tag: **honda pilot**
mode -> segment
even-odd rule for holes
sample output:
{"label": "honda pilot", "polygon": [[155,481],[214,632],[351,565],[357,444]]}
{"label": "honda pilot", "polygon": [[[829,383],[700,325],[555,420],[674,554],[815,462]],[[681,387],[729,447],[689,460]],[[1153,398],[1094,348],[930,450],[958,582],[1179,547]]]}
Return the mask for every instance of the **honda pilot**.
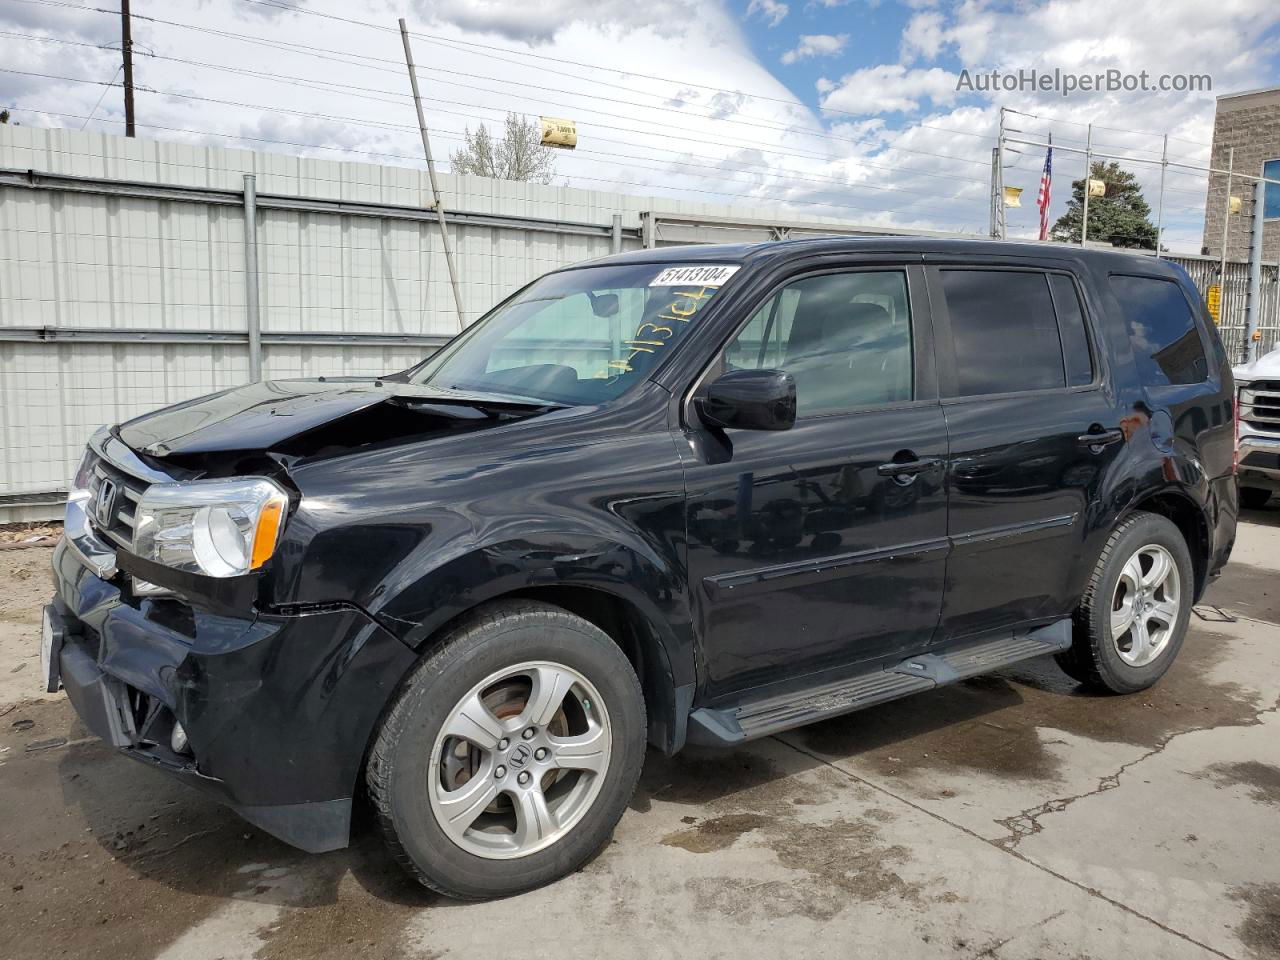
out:
{"label": "honda pilot", "polygon": [[266,381],[178,404],[96,432],[72,483],[43,635],[44,685],[66,693],[86,726],[120,751],[219,799],[265,831],[310,852],[347,845],[356,801],[371,805],[395,857],[427,887],[462,899],[511,895],[573,872],[607,841],[635,789],[647,746],[670,755],[690,744],[728,747],[1051,654],[1078,683],[1104,694],[1128,694],[1154,685],[1179,654],[1192,606],[1228,559],[1237,520],[1232,370],[1196,289],[1181,268],[1155,257],[1062,247],[932,239],[848,238],[642,250],[555,271],[525,286],[415,368],[387,376]]}

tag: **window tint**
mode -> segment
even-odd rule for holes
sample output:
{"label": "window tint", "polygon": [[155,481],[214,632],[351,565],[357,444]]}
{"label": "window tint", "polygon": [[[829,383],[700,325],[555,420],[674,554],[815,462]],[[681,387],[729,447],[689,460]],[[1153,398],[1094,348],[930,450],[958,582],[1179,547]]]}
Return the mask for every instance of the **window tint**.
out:
{"label": "window tint", "polygon": [[1057,314],[1059,329],[1066,366],[1068,384],[1072,386],[1087,385],[1093,381],[1094,370],[1084,316],[1075,285],[1069,276],[1058,274],[1050,274],[1049,279]]}
{"label": "window tint", "polygon": [[1187,299],[1176,283],[1164,279],[1130,276],[1113,276],[1109,281],[1128,324],[1140,376],[1146,385],[1185,384],[1203,382],[1208,374],[1207,358]]}
{"label": "window tint", "polygon": [[1046,275],[1032,272],[972,270],[942,270],[941,277],[949,314],[956,361],[957,395],[966,396],[1065,387],[1063,353]]}
{"label": "window tint", "polygon": [[726,368],[783,369],[796,378],[798,414],[802,417],[837,413],[874,404],[904,401],[912,398],[912,361],[909,307],[905,273],[888,271],[822,275],[806,278],[787,285],[759,308],[725,351]]}

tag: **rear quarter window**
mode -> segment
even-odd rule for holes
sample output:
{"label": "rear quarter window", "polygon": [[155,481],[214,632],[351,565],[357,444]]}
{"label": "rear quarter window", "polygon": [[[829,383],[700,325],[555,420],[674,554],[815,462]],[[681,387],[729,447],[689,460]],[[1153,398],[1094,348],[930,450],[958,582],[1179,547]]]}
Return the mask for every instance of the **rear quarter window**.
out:
{"label": "rear quarter window", "polygon": [[1208,361],[1191,307],[1181,287],[1174,281],[1148,277],[1113,275],[1110,279],[1111,290],[1119,304],[1131,338],[1140,377],[1145,385],[1155,386],[1204,382],[1208,377]]}
{"label": "rear quarter window", "polygon": [[1063,349],[1046,275],[1042,272],[971,269],[942,269],[939,273],[950,319],[956,369],[956,395],[960,397],[1061,388],[1066,386]]}

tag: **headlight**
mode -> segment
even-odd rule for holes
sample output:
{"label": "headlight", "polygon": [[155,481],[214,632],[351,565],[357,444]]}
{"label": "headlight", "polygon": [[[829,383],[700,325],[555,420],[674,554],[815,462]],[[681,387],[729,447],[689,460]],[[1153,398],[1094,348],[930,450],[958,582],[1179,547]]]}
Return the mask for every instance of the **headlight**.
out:
{"label": "headlight", "polygon": [[89,487],[92,474],[92,468],[95,456],[91,448],[86,450],[71,482],[68,494],[68,500],[72,502],[85,501],[89,496]]}
{"label": "headlight", "polygon": [[266,477],[246,479],[197,481],[151,485],[144,494],[135,512],[134,551],[140,557],[183,571],[220,578],[239,576],[261,567],[275,551],[288,503],[288,494]]}

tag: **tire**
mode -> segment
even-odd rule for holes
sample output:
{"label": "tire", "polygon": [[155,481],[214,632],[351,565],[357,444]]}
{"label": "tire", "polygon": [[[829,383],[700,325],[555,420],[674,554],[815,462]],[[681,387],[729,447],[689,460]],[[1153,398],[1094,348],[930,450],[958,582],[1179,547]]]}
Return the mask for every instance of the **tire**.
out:
{"label": "tire", "polygon": [[1271,490],[1264,488],[1243,487],[1239,487],[1239,500],[1241,508],[1253,510],[1262,509],[1271,498]]}
{"label": "tire", "polygon": [[594,625],[560,608],[540,602],[502,600],[456,626],[410,673],[381,724],[365,770],[368,792],[392,855],[427,888],[455,898],[476,900],[508,896],[549,883],[574,871],[605,845],[632,796],[642,765],[646,741],[645,704],[634,668],[613,640]]}
{"label": "tire", "polygon": [[[1117,694],[1133,693],[1154,685],[1171,665],[1183,643],[1191,611],[1194,588],[1194,573],[1188,548],[1178,528],[1164,516],[1141,512],[1130,515],[1115,528],[1101,553],[1080,604],[1074,614],[1073,645],[1056,659],[1068,675],[1095,690]],[[1169,566],[1163,580],[1153,586],[1162,564]]]}

